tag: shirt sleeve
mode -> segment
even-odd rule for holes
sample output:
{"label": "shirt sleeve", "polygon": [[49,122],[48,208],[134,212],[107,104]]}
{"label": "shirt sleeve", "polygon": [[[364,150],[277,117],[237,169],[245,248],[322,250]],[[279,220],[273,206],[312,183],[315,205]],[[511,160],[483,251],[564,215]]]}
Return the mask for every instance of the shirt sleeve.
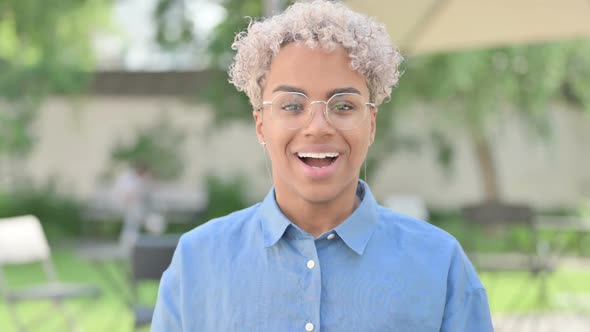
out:
{"label": "shirt sleeve", "polygon": [[487,294],[473,266],[459,245],[457,243],[457,248],[450,267],[447,283],[447,295],[444,316],[440,332],[494,332]]}
{"label": "shirt sleeve", "polygon": [[181,306],[182,301],[181,276],[182,261],[180,244],[176,250],[170,266],[164,273],[161,279],[158,292],[158,296],[152,320],[151,328],[150,332],[178,332],[183,331],[182,325]]}

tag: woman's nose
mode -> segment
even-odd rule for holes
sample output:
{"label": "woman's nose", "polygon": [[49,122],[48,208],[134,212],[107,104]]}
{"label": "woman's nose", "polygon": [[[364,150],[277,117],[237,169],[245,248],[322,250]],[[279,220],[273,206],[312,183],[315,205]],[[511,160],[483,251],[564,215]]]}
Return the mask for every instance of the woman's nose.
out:
{"label": "woman's nose", "polygon": [[308,123],[307,127],[316,127],[320,128],[325,127],[331,127],[331,126],[325,114],[326,106],[325,102],[317,101],[310,104],[310,119]]}

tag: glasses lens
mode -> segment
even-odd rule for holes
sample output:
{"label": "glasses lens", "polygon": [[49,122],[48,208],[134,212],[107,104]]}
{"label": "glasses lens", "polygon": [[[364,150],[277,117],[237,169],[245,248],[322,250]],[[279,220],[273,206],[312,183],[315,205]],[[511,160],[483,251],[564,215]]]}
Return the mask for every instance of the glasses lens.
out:
{"label": "glasses lens", "polygon": [[327,104],[328,110],[328,117],[333,126],[341,130],[352,129],[360,125],[367,113],[365,103],[362,97],[357,94],[337,94],[331,97]]}
{"label": "glasses lens", "polygon": [[[310,101],[304,94],[295,92],[281,92],[272,101],[272,118],[275,123],[283,128],[292,129],[298,129],[305,126],[311,118],[310,107]],[[365,118],[367,113],[367,107],[363,98],[359,94],[343,93],[332,96],[326,104],[327,110],[327,121],[334,127],[340,130],[347,130],[355,128],[359,126]]]}
{"label": "glasses lens", "polygon": [[296,129],[303,126],[308,118],[309,114],[308,110],[309,100],[305,95],[298,93],[283,92],[277,95],[272,102],[272,114],[273,120],[277,121],[280,126],[291,129]]}

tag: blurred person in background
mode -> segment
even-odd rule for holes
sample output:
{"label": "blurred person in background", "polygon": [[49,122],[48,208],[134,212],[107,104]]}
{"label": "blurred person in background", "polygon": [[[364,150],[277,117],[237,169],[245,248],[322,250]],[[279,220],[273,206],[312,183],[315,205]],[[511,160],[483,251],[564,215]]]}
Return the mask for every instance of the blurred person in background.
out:
{"label": "blurred person in background", "polygon": [[162,277],[151,331],[413,331],[484,332],[493,330],[486,291],[460,245],[451,235],[423,221],[399,214],[378,205],[367,183],[358,178],[375,135],[378,106],[389,97],[400,76],[399,66],[403,58],[390,41],[384,26],[337,3],[327,1],[297,2],[280,15],[251,23],[247,30],[237,35],[233,47],[238,51],[230,71],[231,82],[250,97],[258,140],[271,161],[273,188],[261,203],[207,223],[182,236],[170,266]]}
{"label": "blurred person in background", "polygon": [[121,234],[121,244],[129,250],[144,227],[148,232],[160,234],[164,232],[166,226],[163,217],[154,210],[153,195],[155,188],[154,180],[148,167],[145,163],[137,162],[124,172],[116,179],[113,190],[114,194],[115,202],[123,213],[123,228]]}

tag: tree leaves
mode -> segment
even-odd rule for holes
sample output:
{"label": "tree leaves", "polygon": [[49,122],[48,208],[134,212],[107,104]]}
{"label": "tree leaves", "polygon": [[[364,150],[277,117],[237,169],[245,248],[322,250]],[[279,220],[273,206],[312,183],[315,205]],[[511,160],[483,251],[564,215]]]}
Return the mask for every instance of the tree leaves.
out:
{"label": "tree leaves", "polygon": [[93,62],[91,47],[91,35],[102,20],[103,10],[109,0],[56,0],[48,1],[26,0],[3,0],[0,4],[0,86],[0,98],[5,102],[0,108],[0,127],[2,127],[2,140],[6,143],[0,145],[0,155],[21,155],[31,149],[33,141],[31,125],[41,100],[51,93],[67,94],[80,92],[88,81]]}
{"label": "tree leaves", "polygon": [[114,169],[120,163],[124,163],[128,166],[137,166],[146,167],[156,177],[161,180],[172,180],[177,178],[182,175],[185,165],[183,153],[183,145],[186,138],[186,133],[182,130],[174,127],[168,118],[164,114],[152,125],[146,128],[139,129],[134,137],[133,141],[127,142],[120,140],[117,142],[112,150],[111,157]]}
{"label": "tree leaves", "polygon": [[399,87],[395,93],[395,99],[406,103],[418,100],[424,100],[445,107],[445,112],[458,112],[462,114],[458,119],[461,126],[478,131],[485,130],[491,116],[495,115],[502,106],[511,105],[516,106],[518,111],[535,118],[547,112],[550,101],[564,99],[563,86],[569,83],[571,97],[577,100],[587,108],[590,103],[588,97],[590,84],[586,74],[590,71],[589,41],[578,40],[483,50],[476,50],[428,56],[410,59]]}

